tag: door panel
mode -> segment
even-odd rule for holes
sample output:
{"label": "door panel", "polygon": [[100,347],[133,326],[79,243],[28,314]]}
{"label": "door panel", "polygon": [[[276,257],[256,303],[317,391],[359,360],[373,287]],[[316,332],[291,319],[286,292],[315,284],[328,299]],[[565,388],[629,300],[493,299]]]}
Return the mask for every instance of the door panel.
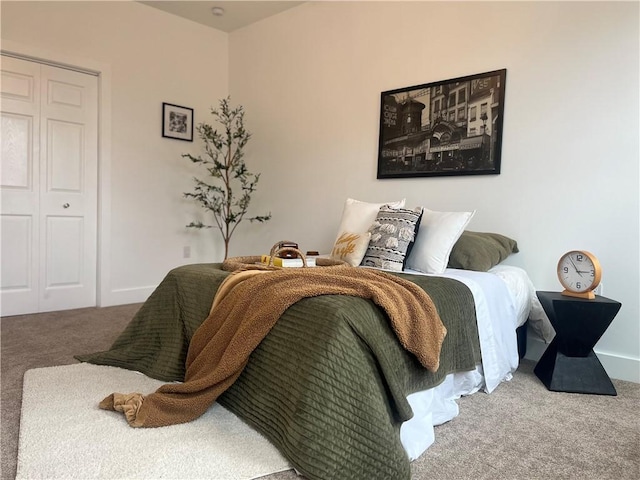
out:
{"label": "door panel", "polygon": [[[96,302],[97,225],[97,77],[80,73],[2,56],[2,154],[2,219],[10,228],[2,233],[3,255],[10,255],[17,248],[14,236],[17,229],[15,215],[31,218],[32,247],[27,261],[23,252],[15,257],[23,259],[7,265],[10,271],[5,275],[5,262],[3,257],[2,292],[2,315],[8,315],[94,306]],[[10,287],[29,270],[31,285],[18,295],[18,289]],[[5,142],[5,134],[9,135],[11,142]],[[5,86],[4,78],[10,79]]]}
{"label": "door panel", "polygon": [[3,291],[9,291],[21,293],[28,292],[33,289],[33,283],[34,277],[32,273],[33,231],[34,218],[27,215],[4,215],[0,216],[0,227],[2,231],[2,240],[1,252],[2,258],[1,281]]}
{"label": "door panel", "polygon": [[41,213],[41,245],[40,256],[47,269],[41,270],[41,286],[40,311],[47,311],[92,306],[96,305],[97,223],[97,77],[47,66],[41,68]]}
{"label": "door panel", "polygon": [[69,192],[82,193],[83,167],[84,162],[83,153],[83,146],[84,130],[83,125],[55,120],[49,120],[47,127],[47,147],[48,157],[46,162],[48,167],[47,176],[48,192]]}
{"label": "door panel", "polygon": [[[39,67],[35,64],[26,65],[18,64],[19,60],[11,59],[3,57],[3,66],[1,78],[2,98],[9,100],[9,99],[18,100],[29,103],[37,103],[38,99],[36,97],[39,93],[38,85]],[[17,65],[17,69],[11,67]],[[31,62],[23,62],[28,64]]]}
{"label": "door panel", "polygon": [[34,119],[32,116],[16,114],[11,114],[2,112],[2,147],[1,151],[2,159],[2,176],[0,180],[2,187],[26,190],[32,190],[32,172],[33,168],[32,133],[34,129],[33,123]]}
{"label": "door panel", "polygon": [[0,87],[1,144],[2,160],[0,166],[1,228],[1,273],[0,286],[2,315],[39,312],[39,290],[40,260],[39,245],[40,225],[39,221],[40,209],[39,188],[40,166],[40,65],[2,56],[2,73]]}
{"label": "door panel", "polygon": [[48,83],[47,92],[47,102],[49,106],[57,105],[63,107],[70,107],[79,109],[83,109],[85,99],[84,90],[82,86],[57,81],[54,79],[50,79]]}
{"label": "door panel", "polygon": [[46,288],[75,287],[82,287],[82,270],[84,247],[82,240],[84,227],[82,217],[60,216],[47,216],[47,248]]}

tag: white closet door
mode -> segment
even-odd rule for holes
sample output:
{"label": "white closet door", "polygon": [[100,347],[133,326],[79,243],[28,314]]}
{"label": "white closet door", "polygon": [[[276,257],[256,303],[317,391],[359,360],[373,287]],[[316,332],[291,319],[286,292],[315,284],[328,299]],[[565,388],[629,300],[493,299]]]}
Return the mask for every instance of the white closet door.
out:
{"label": "white closet door", "polygon": [[[97,227],[97,77],[76,72],[2,56],[2,63],[2,274],[2,316],[94,306],[96,301]],[[17,79],[6,83],[5,78]]]}
{"label": "white closet door", "polygon": [[1,94],[1,168],[0,172],[1,210],[0,222],[1,242],[1,307],[2,315],[37,312],[39,308],[39,237],[40,233],[39,204],[40,153],[39,149],[40,129],[40,65],[33,63],[21,61],[2,56]]}

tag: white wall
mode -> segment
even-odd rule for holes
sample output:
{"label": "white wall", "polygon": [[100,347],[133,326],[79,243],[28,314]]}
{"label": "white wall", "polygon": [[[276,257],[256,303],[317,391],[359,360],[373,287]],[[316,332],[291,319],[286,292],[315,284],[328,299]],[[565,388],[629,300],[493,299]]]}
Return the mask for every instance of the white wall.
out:
{"label": "white wall", "polygon": [[[329,250],[334,239],[344,199],[349,196],[368,201],[385,201],[406,197],[409,205],[423,205],[436,210],[478,210],[469,229],[504,233],[518,240],[521,252],[508,261],[526,269],[539,290],[559,290],[555,271],[558,257],[568,249],[586,249],[596,254],[603,265],[604,295],[622,302],[622,309],[595,349],[612,376],[640,381],[639,172],[638,105],[639,40],[638,3],[588,2],[309,2],[284,13],[230,34],[230,86],[232,98],[246,107],[248,128],[255,133],[246,159],[250,169],[263,172],[255,203],[275,213],[261,235],[238,235],[231,248],[234,255],[262,252],[279,239],[297,240],[303,249]],[[506,67],[507,73],[501,175],[383,180],[376,180],[379,104],[381,91],[483,72]]]}
{"label": "white wall", "polygon": [[[162,102],[195,108],[195,123],[210,119],[209,108],[228,94],[228,35],[135,2],[2,2],[2,46],[21,53],[91,68],[102,72],[102,110],[109,113],[101,126],[100,191],[100,285],[101,304],[105,305],[144,301],[170,268],[189,262],[220,260],[211,232],[198,232],[184,228],[195,215],[191,202],[181,197],[183,192],[191,190],[191,177],[196,171],[188,160],[181,158],[182,153],[196,150],[195,144],[161,137]],[[183,259],[184,245],[192,246],[192,258]]]}

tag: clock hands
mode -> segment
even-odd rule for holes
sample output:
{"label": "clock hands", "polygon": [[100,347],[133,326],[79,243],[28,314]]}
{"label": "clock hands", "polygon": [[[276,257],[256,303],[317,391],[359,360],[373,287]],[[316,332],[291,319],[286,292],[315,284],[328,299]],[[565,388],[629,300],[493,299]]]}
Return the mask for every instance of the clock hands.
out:
{"label": "clock hands", "polygon": [[571,258],[572,257],[568,257],[568,258],[576,272],[578,273],[578,275],[582,276],[582,273],[588,273],[579,270],[574,262]]}

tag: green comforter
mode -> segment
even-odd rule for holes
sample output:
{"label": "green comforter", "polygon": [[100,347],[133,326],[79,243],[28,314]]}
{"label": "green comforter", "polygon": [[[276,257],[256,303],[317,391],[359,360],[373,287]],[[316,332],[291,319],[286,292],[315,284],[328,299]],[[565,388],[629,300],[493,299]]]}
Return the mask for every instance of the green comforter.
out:
{"label": "green comforter", "polygon": [[[269,438],[301,473],[311,479],[406,479],[410,477],[410,465],[400,441],[399,430],[401,423],[413,416],[405,397],[410,393],[432,387],[440,383],[448,373],[473,369],[481,361],[473,298],[466,286],[452,279],[398,274],[422,286],[431,297],[448,332],[442,347],[439,370],[434,373],[425,370],[414,357],[400,346],[383,312],[370,301],[354,297],[328,295],[301,300],[289,308],[251,356],[248,364],[236,383],[217,400]],[[220,269],[220,264],[199,264],[176,268],[169,273],[108,351],[76,356],[81,361],[136,370],[165,381],[183,380],[185,358],[191,336],[208,314],[216,290],[228,273]]]}

